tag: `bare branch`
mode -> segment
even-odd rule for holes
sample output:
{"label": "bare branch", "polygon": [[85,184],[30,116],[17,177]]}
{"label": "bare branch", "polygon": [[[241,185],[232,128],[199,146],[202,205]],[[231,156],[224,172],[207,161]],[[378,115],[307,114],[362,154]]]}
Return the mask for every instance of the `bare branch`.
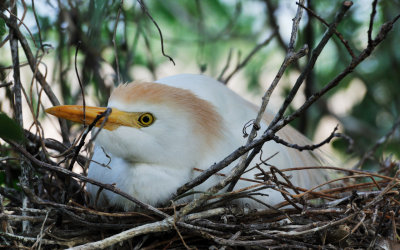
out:
{"label": "bare branch", "polygon": [[[356,57],[351,47],[350,46],[348,41],[344,39],[343,35],[336,29],[334,30],[335,34],[339,39],[345,47],[352,58]],[[312,10],[309,8],[300,3],[297,3],[298,5],[307,10],[307,12],[316,18],[322,23],[326,26],[329,27],[329,23],[326,21]]]}
{"label": "bare branch", "polygon": [[400,125],[400,117],[393,125],[391,129],[372,146],[353,167],[353,169],[358,169],[364,164],[366,160],[373,156],[373,155],[380,146],[388,141],[389,138],[396,132]]}
{"label": "bare branch", "polygon": [[115,60],[116,64],[117,74],[117,79],[119,85],[121,83],[120,72],[118,54],[116,42],[116,33],[120,16],[121,12],[121,11],[123,7],[124,0],[121,0],[120,3],[118,10],[117,16],[114,27],[113,34],[112,42],[114,47]]}
{"label": "bare branch", "polygon": [[39,167],[47,170],[54,171],[58,173],[69,177],[73,177],[85,182],[88,182],[92,184],[113,192],[120,195],[136,204],[140,207],[161,217],[167,217],[168,215],[151,206],[140,201],[110,184],[105,184],[68,170],[63,168],[46,163],[41,161],[37,159],[28,152],[18,144],[12,141],[6,141],[11,145],[20,152],[34,164]]}
{"label": "bare branch", "polygon": [[256,46],[244,59],[243,61],[239,63],[233,71],[224,79],[222,79],[223,84],[227,84],[230,79],[241,69],[247,65],[247,64],[250,60],[259,50],[265,46],[272,40],[275,35],[275,33],[273,33],[265,40],[261,43]]}
{"label": "bare branch", "polygon": [[[20,42],[23,49],[27,58],[32,71],[35,72],[35,76],[43,88],[53,105],[56,106],[61,105],[51,88],[46,81],[46,80],[40,71],[36,71],[36,60],[33,55],[28,43],[26,39],[19,29],[17,25],[10,20],[4,13],[0,12],[0,18],[4,19],[8,27],[13,30],[13,31]],[[69,135],[67,124],[64,119],[59,119],[61,129],[61,133],[63,138],[64,143],[69,144]]]}
{"label": "bare branch", "polygon": [[285,141],[276,136],[273,137],[273,140],[278,143],[286,146],[287,147],[294,148],[300,151],[307,150],[314,150],[324,145],[329,143],[332,139],[336,137],[340,137],[342,135],[339,133],[334,133],[337,131],[338,127],[338,124],[334,129],[330,136],[325,139],[321,142],[317,144],[311,145],[305,145],[301,146],[296,144],[292,144]]}
{"label": "bare branch", "polygon": [[161,48],[163,56],[167,57],[171,62],[175,65],[173,58],[166,54],[165,55],[164,48],[164,42],[162,33],[160,28],[157,23],[150,14],[147,9],[143,1],[141,0],[137,0],[139,3],[143,11],[151,20],[156,27],[159,33],[160,38],[161,42]]}

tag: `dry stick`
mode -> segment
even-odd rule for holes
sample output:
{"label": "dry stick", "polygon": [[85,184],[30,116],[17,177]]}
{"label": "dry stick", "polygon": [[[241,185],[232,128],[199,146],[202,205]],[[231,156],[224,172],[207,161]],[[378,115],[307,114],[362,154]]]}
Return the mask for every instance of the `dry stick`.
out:
{"label": "dry stick", "polygon": [[[234,240],[221,238],[207,233],[205,232],[200,232],[200,233],[204,238],[212,240],[218,244],[222,245],[233,246],[243,246],[247,247],[256,246],[263,248],[266,248],[266,246],[270,247],[275,241],[270,239],[264,240]],[[281,248],[282,250],[282,246],[281,244]]]}
{"label": "dry stick", "polygon": [[[35,72],[36,64],[36,60],[33,55],[28,43],[26,39],[19,29],[17,25],[11,21],[11,19],[7,17],[4,13],[0,12],[0,18],[4,19],[8,27],[15,32],[14,35],[18,38],[27,58],[29,64],[32,72]],[[47,83],[45,78],[39,70],[35,74],[36,79],[37,79],[43,88],[52,104],[55,106],[61,105],[51,88]],[[63,137],[63,142],[69,144],[69,134],[67,125],[66,120],[62,119],[58,119],[60,124],[62,139]]]}
{"label": "dry stick", "polygon": [[[22,86],[20,76],[19,61],[18,44],[18,40],[16,35],[16,31],[11,29],[10,32],[10,44],[13,66],[13,70],[14,86],[13,90],[14,96],[13,106],[14,110],[14,116],[17,122],[22,129],[23,127],[22,104],[22,97],[21,92]],[[25,161],[24,157],[22,156],[20,182],[25,185],[30,186],[29,177],[30,175],[29,162]],[[16,13],[10,16],[10,20],[13,25],[16,25],[17,20],[16,16],[17,12],[17,8],[15,3],[12,11]],[[27,233],[30,229],[29,222],[25,219],[22,223],[22,229],[23,233]],[[28,205],[28,199],[25,195],[22,200],[22,207],[27,209]],[[21,215],[26,215],[25,211]]]}
{"label": "dry stick", "polygon": [[88,127],[87,129],[82,136],[78,145],[78,146],[75,147],[74,151],[74,155],[70,164],[68,168],[69,171],[72,171],[73,166],[75,163],[81,149],[84,145],[85,144],[85,140],[90,131],[93,129],[100,120],[100,119],[104,118],[102,121],[102,123],[103,127],[107,120],[109,115],[112,113],[112,109],[111,108],[107,108],[106,111],[96,116],[96,117],[93,121]]}
{"label": "dry stick", "polygon": [[[0,236],[20,242],[25,243],[35,243],[37,240],[37,238],[32,237],[28,237],[16,235],[13,234],[0,231]],[[42,244],[47,245],[56,245],[65,246],[69,246],[68,242],[58,241],[52,240],[48,240],[42,239],[41,242]]]}
{"label": "dry stick", "polygon": [[13,83],[11,82],[6,83],[0,84],[0,88],[5,87],[11,86]]}
{"label": "dry stick", "polygon": [[275,12],[277,8],[270,0],[264,0],[264,2],[266,6],[266,14],[268,17],[268,21],[273,30],[277,31],[277,37],[278,45],[285,51],[289,50],[285,42],[279,32],[279,26],[277,22],[276,23]]}
{"label": "dry stick", "polygon": [[307,150],[313,150],[318,148],[322,146],[323,145],[328,144],[333,138],[337,137],[341,137],[341,134],[339,133],[334,133],[337,131],[338,127],[338,124],[334,129],[332,133],[325,139],[321,142],[317,144],[307,145],[301,145],[289,143],[281,139],[277,136],[275,135],[272,140],[273,140],[277,143],[284,145],[284,146],[296,149],[300,151]]}
{"label": "dry stick", "polygon": [[[47,138],[43,139],[41,137],[34,134],[27,130],[24,130],[25,136],[26,138],[35,143],[37,143],[41,144],[43,140],[43,142],[44,146],[57,151],[62,154],[55,156],[51,156],[56,158],[61,157],[65,155],[73,150],[74,146],[68,147],[62,143],[57,141],[57,140],[51,138]],[[78,155],[77,160],[79,164],[83,165],[90,160],[86,157],[82,155]]]}
{"label": "dry stick", "polygon": [[43,52],[44,50],[42,40],[41,31],[39,23],[36,12],[35,7],[35,5],[34,0],[31,0],[32,10],[35,18],[37,29],[38,27],[38,33],[40,45],[40,49],[41,48]]}
{"label": "dry stick", "polygon": [[[14,215],[6,214],[2,213],[1,215],[0,213],[0,220],[17,221],[28,221],[36,223],[37,222],[43,222],[43,221],[45,218],[45,216],[36,216],[18,215]],[[23,209],[22,211],[24,211]]]}
{"label": "dry stick", "polygon": [[77,64],[77,57],[79,49],[82,43],[80,42],[82,41],[78,41],[78,42],[75,53],[74,61],[74,65],[76,76],[77,77],[81,92],[82,96],[83,106],[83,122],[85,128],[86,126],[86,105],[84,89],[82,82],[80,78],[78,69]]}
{"label": "dry stick", "polygon": [[388,140],[394,133],[400,125],[400,118],[398,118],[396,122],[393,125],[390,131],[378,140],[362,157],[359,161],[358,163],[353,166],[353,169],[359,169],[365,162],[368,159],[372,156],[381,145],[388,141]]}
{"label": "dry stick", "polygon": [[372,10],[370,15],[370,19],[368,33],[368,43],[369,45],[372,41],[372,32],[373,28],[374,18],[376,14],[376,10],[377,2],[379,1],[375,0],[372,3]]}
{"label": "dry stick", "polygon": [[256,233],[279,242],[286,243],[290,243],[296,245],[305,247],[308,249],[312,248],[317,249],[321,248],[318,246],[303,242],[290,239],[284,238],[270,234],[263,232],[262,232],[258,230],[254,230]]}
{"label": "dry stick", "polygon": [[[343,44],[353,59],[355,56],[355,55],[352,49],[349,45],[349,43],[348,41],[344,39],[343,35],[335,29],[335,34],[340,40]],[[313,16],[326,26],[329,27],[329,23],[326,21],[312,10],[309,8],[300,3],[295,3],[297,4],[303,8],[307,10],[307,12]]]}
{"label": "dry stick", "polygon": [[232,47],[229,51],[226,63],[222,70],[217,79],[222,82],[223,80],[222,78],[225,73],[227,70],[230,64],[233,50]]}
{"label": "dry stick", "polygon": [[[18,27],[20,27],[23,23],[23,19],[24,21],[27,11],[27,7],[25,1],[22,1],[24,12],[23,10],[23,14],[21,18],[22,19],[17,19],[21,22],[19,22]],[[10,35],[7,35],[5,39],[0,43],[0,48],[4,46],[10,38]]]}
{"label": "dry stick", "polygon": [[[327,169],[340,171],[344,172],[348,172],[354,174],[354,173],[367,175],[375,177],[381,178],[388,181],[392,181],[393,179],[394,178],[378,174],[360,170],[356,170],[344,168],[329,166],[310,166],[308,167],[302,167],[292,168],[280,169],[281,172],[293,171],[297,171],[313,169]],[[256,177],[265,174],[269,174],[272,172],[266,171],[265,173],[261,174],[262,173],[256,174]]]}
{"label": "dry stick", "polygon": [[[268,104],[273,91],[278,84],[284,73],[289,65],[294,61],[303,56],[307,54],[308,50],[306,46],[297,53],[294,53],[294,44],[296,40],[297,34],[298,29],[302,14],[301,8],[298,8],[295,18],[293,20],[292,32],[290,37],[289,48],[284,61],[279,69],[278,73],[275,77],[271,85],[265,93],[262,99],[262,103],[260,108],[258,112],[251,131],[246,143],[246,146],[250,144],[256,136],[257,132],[260,127],[260,123]],[[247,153],[243,154],[238,165],[239,165],[239,168],[243,169],[237,177],[233,179],[233,180],[228,188],[228,191],[232,191],[241,176],[245,170],[244,165],[249,161],[245,161],[248,155],[248,151]],[[304,3],[304,0],[300,2]]]}
{"label": "dry stick", "polygon": [[136,204],[140,207],[147,211],[151,212],[163,218],[168,217],[168,215],[151,206],[140,201],[110,184],[105,184],[95,180],[68,170],[60,167],[43,162],[37,159],[33,156],[21,146],[13,141],[7,141],[10,145],[20,152],[34,164],[39,167],[50,171],[54,171],[61,174],[69,177],[73,177],[85,182],[88,182],[92,184],[113,192],[120,195]]}
{"label": "dry stick", "polygon": [[[270,97],[280,80],[289,65],[293,62],[304,56],[308,53],[308,47],[304,46],[298,53],[294,52],[294,45],[297,37],[298,29],[299,24],[302,16],[302,9],[298,7],[296,15],[293,21],[291,36],[289,44],[288,51],[282,64],[279,70],[272,83],[268,89],[265,93],[262,99],[262,103],[254,123],[246,144],[248,145],[256,136],[256,134],[260,127],[260,122],[262,118],[269,103]],[[240,176],[245,170],[244,166],[250,164],[251,160],[246,160],[248,156],[248,152],[245,154],[243,154],[238,165],[244,170],[238,175]],[[238,182],[238,178],[235,178],[228,187],[228,191],[232,191],[237,183]],[[262,146],[258,146],[260,147],[254,150],[250,158],[251,159],[260,151]],[[304,0],[300,2],[304,4]]]}
{"label": "dry stick", "polygon": [[138,216],[142,216],[152,220],[157,220],[154,218],[147,214],[138,212],[113,213],[110,213],[98,211],[84,207],[76,207],[59,203],[50,201],[45,201],[40,198],[41,197],[36,196],[32,190],[22,186],[22,190],[26,193],[32,202],[38,205],[55,207],[56,208],[63,210],[72,210],[80,213],[84,213],[84,212],[101,216],[118,217]]}
{"label": "dry stick", "polygon": [[173,58],[166,54],[165,55],[164,48],[164,42],[162,33],[160,28],[157,23],[150,14],[147,9],[145,5],[142,0],[137,0],[140,5],[140,6],[142,10],[151,20],[156,27],[159,33],[160,38],[161,42],[161,48],[163,56],[167,57],[174,65],[175,67],[175,63],[173,59]]}
{"label": "dry stick", "polygon": [[[276,33],[277,32],[274,32],[264,41],[256,46],[245,58],[242,62],[238,64],[234,70],[224,79],[221,79],[222,82],[226,85],[231,78],[241,69],[247,65],[247,64],[250,60],[258,51],[269,43],[274,37]],[[230,56],[229,57],[230,59]]]}
{"label": "dry stick", "polygon": [[323,49],[324,48],[336,29],[337,26],[353,3],[350,1],[345,1],[342,5],[336,16],[334,21],[332,22],[319,43],[313,51],[312,50],[311,56],[307,65],[298,78],[295,84],[292,88],[278,112],[275,116],[273,120],[270,124],[267,130],[269,130],[282,120],[283,115],[297,93],[298,90],[302,84],[305,79],[309,74],[314,67],[315,63]]}
{"label": "dry stick", "polygon": [[[360,54],[358,57],[354,58],[346,68],[337,76],[332,80],[324,87],[319,91],[310,96],[302,106],[290,115],[289,115],[276,124],[272,130],[273,131],[279,129],[298,117],[307,109],[317,100],[323,95],[330,90],[335,87],[340,83],[342,79],[352,72],[358,65],[368,57],[369,57],[378,44],[380,44],[385,38],[388,33],[393,27],[394,23],[400,18],[400,14],[390,21],[387,22],[382,25],[380,30],[375,39],[370,43],[367,46]],[[268,132],[263,136],[267,137]]]}
{"label": "dry stick", "polygon": [[124,1],[125,0],[121,0],[120,3],[120,5],[118,11],[117,16],[114,27],[112,41],[114,48],[115,59],[117,71],[117,76],[118,84],[122,83],[121,82],[120,75],[119,61],[118,56],[118,54],[116,42],[116,33],[120,16]]}
{"label": "dry stick", "polygon": [[[267,130],[260,138],[245,146],[240,147],[218,163],[213,165],[196,178],[180,187],[177,192],[178,195],[183,193],[206,180],[213,174],[219,171],[231,163],[243,154],[252,149],[263,144],[266,141],[272,138],[272,134],[274,133],[302,114],[306,109],[328,91],[339,84],[342,79],[353,71],[356,66],[369,56],[379,43],[383,41],[388,33],[393,27],[394,23],[400,18],[400,14],[391,21],[387,22],[381,26],[381,30],[377,35],[375,40],[356,58],[352,60],[348,67],[318,92],[314,94],[297,110],[295,112],[276,123],[272,128]],[[203,195],[203,197],[188,204],[182,211],[183,213],[187,213],[206,200],[208,195]],[[350,6],[351,6],[352,2],[345,1],[337,16],[343,16]],[[213,188],[215,189],[220,188],[225,183],[220,183]],[[332,35],[332,28],[331,32],[327,32],[324,37],[327,36]],[[317,46],[318,50],[323,49]],[[226,179],[222,181],[230,181]]]}
{"label": "dry stick", "polygon": [[[104,239],[96,242],[93,242],[71,248],[71,250],[78,250],[103,249],[118,243],[140,235],[159,232],[164,232],[169,231],[174,229],[173,224],[175,219],[174,216],[170,216],[161,221],[147,224],[143,225],[127,230]],[[205,218],[213,216],[217,216],[226,213],[226,209],[222,208],[218,208],[189,215],[184,217],[185,221],[191,221],[197,219]]]}
{"label": "dry stick", "polygon": [[[247,143],[248,145],[254,138],[260,121],[268,103],[271,95],[287,67],[294,61],[305,55],[308,51],[308,47],[305,47],[297,53],[294,52],[294,44],[296,39],[298,27],[301,17],[302,9],[299,5],[298,12],[293,20],[293,25],[292,30],[291,39],[289,43],[288,52],[282,65],[278,73],[270,87],[263,97],[263,102],[255,122],[256,127],[254,125],[248,140]],[[243,165],[248,165],[254,157],[261,150],[262,144],[253,150],[252,154],[247,158],[248,154],[244,154],[241,159],[239,164],[243,169]],[[325,36],[326,38],[321,41],[319,45],[321,49],[325,46],[331,35]],[[236,184],[238,180],[237,178],[229,185],[228,191],[233,189]],[[319,55],[319,53],[313,53],[315,60]],[[289,95],[285,101],[291,102],[293,98],[291,100]],[[301,84],[309,72],[307,72],[304,76],[300,83]],[[338,23],[341,19],[337,18],[334,23]],[[297,90],[294,92],[290,92],[294,95],[296,94]],[[277,118],[279,113],[274,117]],[[303,0],[300,4],[304,4]],[[292,90],[297,86],[295,85]],[[281,106],[284,107],[285,104]],[[273,124],[273,122],[270,123]]]}
{"label": "dry stick", "polygon": [[[37,45],[35,41],[34,37],[30,30],[24,22],[18,18],[18,16],[7,9],[5,10],[11,15],[9,16],[15,18],[20,21],[20,25],[21,23],[25,28],[29,34],[32,40],[35,47],[37,47]],[[19,24],[18,27],[20,26]],[[23,0],[22,2],[24,2]]]}
{"label": "dry stick", "polygon": [[322,226],[309,229],[301,232],[299,228],[297,231],[287,232],[282,232],[278,233],[278,236],[282,236],[282,237],[286,236],[291,237],[296,237],[307,234],[311,233],[315,233],[319,231],[324,230],[328,228],[333,226],[338,225],[350,219],[351,219],[365,209],[366,209],[374,205],[379,201],[382,199],[385,194],[396,186],[400,184],[400,180],[398,178],[400,171],[397,171],[397,172],[392,182],[383,190],[370,202],[367,204],[361,209],[361,208],[353,213],[354,214],[349,215],[344,218],[338,220],[332,221]]}

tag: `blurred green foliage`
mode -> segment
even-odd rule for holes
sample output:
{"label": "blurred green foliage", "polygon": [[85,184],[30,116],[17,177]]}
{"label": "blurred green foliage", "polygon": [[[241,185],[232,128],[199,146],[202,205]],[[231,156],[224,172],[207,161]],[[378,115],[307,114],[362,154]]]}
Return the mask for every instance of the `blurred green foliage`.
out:
{"label": "blurred green foliage", "polygon": [[[232,57],[226,75],[253,50],[255,46],[263,41],[279,26],[279,35],[272,42],[256,53],[240,73],[244,85],[254,93],[263,93],[266,80],[261,74],[275,75],[285,55],[291,27],[291,21],[297,7],[294,1],[283,1],[183,0],[149,0],[145,2],[148,11],[162,30],[165,53],[171,56],[177,64],[176,68],[162,55],[160,37],[155,25],[142,10],[137,1],[122,1],[109,0],[91,1],[35,1],[35,9],[38,21],[36,25],[31,3],[27,2],[28,9],[25,21],[33,35],[36,44],[50,44],[54,48],[45,58],[53,58],[51,82],[60,86],[62,103],[71,104],[79,102],[81,97],[74,71],[74,55],[77,44],[81,42],[77,60],[77,64],[86,92],[95,94],[98,104],[105,105],[113,84],[117,85],[117,56],[121,82],[128,82],[137,79],[157,78],[179,68],[185,73],[203,73],[216,77],[221,74],[231,49]],[[389,131],[399,114],[400,100],[400,52],[398,45],[400,38],[400,31],[398,22],[387,38],[371,56],[357,68],[355,72],[309,110],[303,117],[293,124],[312,138],[320,121],[325,116],[333,117],[339,121],[344,132],[355,140],[355,151],[353,156],[358,156],[367,150],[382,136]],[[312,74],[305,83],[309,92],[299,93],[307,96],[324,86],[344,69],[352,59],[338,37],[333,37],[322,53]],[[372,0],[356,1],[338,28],[356,54],[366,47]],[[328,103],[338,91],[348,89],[355,79],[361,81],[367,93],[345,113],[337,113]],[[316,46],[326,29],[325,25],[304,12],[296,49],[308,44],[311,50]],[[396,1],[379,1],[375,19],[373,37],[382,24],[399,14],[400,2]],[[308,6],[329,23],[333,19],[342,1],[308,1]],[[391,141],[379,151],[379,156],[393,154],[400,159],[400,145],[398,130]],[[288,69],[281,83],[288,90],[292,83],[289,76],[297,74],[304,68],[307,57]],[[339,140],[333,144],[344,156],[347,144]],[[11,65],[10,57],[1,57],[1,65]],[[0,38],[5,34],[5,24],[0,20]],[[9,53],[9,47],[3,46],[0,50],[2,54]],[[104,70],[106,65],[114,69],[113,73]],[[34,47],[33,40],[29,38],[34,52],[41,48]],[[23,13],[21,5],[18,12]],[[119,21],[116,28],[117,17]]]}
{"label": "blurred green foliage", "polygon": [[14,120],[9,117],[4,113],[0,113],[0,138],[6,140],[13,140],[18,142],[22,142],[24,140],[24,136],[23,131],[20,125]]}

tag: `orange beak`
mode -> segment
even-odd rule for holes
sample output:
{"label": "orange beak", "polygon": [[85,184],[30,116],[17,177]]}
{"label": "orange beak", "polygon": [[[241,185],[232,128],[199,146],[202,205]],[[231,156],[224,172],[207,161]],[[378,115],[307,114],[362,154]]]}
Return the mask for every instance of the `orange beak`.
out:
{"label": "orange beak", "polygon": [[[97,116],[105,112],[108,108],[100,107],[85,107],[85,115],[84,112],[83,106],[77,105],[64,105],[60,106],[55,106],[44,111],[57,117],[84,124],[89,124],[93,123]],[[102,128],[112,131],[121,126],[126,126],[138,128],[142,127],[138,123],[138,117],[143,113],[137,112],[127,112],[121,111],[115,108],[112,108],[112,112],[107,118],[106,122]],[[104,119],[103,116],[95,125],[96,127],[100,127]]]}

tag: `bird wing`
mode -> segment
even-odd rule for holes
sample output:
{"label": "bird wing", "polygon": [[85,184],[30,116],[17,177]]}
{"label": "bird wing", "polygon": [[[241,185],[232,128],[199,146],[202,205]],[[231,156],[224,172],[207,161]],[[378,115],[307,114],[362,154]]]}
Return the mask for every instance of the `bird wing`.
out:
{"label": "bird wing", "polygon": [[[230,152],[226,152],[226,155],[221,155],[218,159],[214,159],[214,162],[221,159],[238,147],[244,145],[246,141],[242,131],[245,124],[253,119],[255,119],[259,108],[241,97],[221,83],[209,77],[202,75],[183,74],[169,77],[158,80],[157,82],[180,88],[189,90],[199,97],[211,103],[224,118],[227,132],[231,146]],[[310,151],[305,150],[301,151],[283,146],[271,141],[264,144],[263,149],[265,158],[277,152],[276,159],[271,159],[271,163],[280,169],[309,166],[320,166],[325,162],[323,153],[320,150]],[[326,171],[316,170],[307,170],[297,171],[293,176],[293,181],[294,185],[310,188],[322,183],[326,180],[327,175]],[[287,125],[277,132],[278,136],[289,143],[301,145],[309,145],[313,143],[305,136],[289,125]],[[271,111],[267,110],[264,115],[260,131],[264,131],[269,123],[273,120],[274,115]],[[257,157],[253,160],[252,165],[260,161]]]}

